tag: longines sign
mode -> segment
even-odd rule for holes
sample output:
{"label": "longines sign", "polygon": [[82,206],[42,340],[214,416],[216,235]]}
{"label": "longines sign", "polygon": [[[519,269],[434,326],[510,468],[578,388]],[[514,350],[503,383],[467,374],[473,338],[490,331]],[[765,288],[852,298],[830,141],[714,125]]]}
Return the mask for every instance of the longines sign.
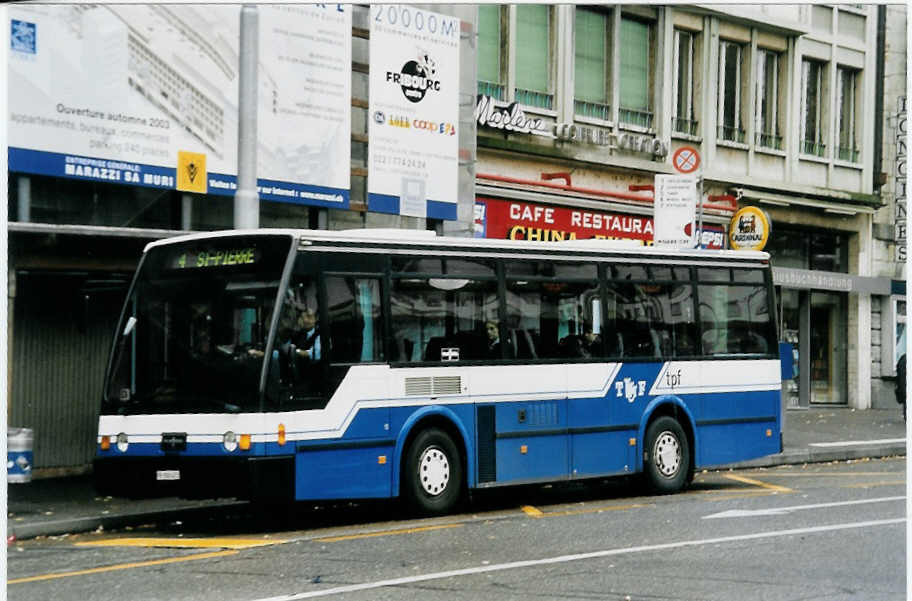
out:
{"label": "longines sign", "polygon": [[568,142],[584,143],[607,147],[611,151],[641,152],[660,157],[666,156],[668,152],[666,144],[657,137],[626,132],[619,133],[600,128],[589,127],[566,123],[559,123],[549,126],[542,118],[526,115],[518,102],[507,103],[486,95],[478,95],[474,116],[479,127],[500,130],[506,133],[520,133],[552,138]]}

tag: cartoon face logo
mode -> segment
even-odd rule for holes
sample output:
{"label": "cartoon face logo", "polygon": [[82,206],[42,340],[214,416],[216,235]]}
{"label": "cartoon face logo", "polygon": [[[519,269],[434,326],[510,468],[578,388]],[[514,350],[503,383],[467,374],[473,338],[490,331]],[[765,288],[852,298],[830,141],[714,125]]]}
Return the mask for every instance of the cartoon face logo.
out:
{"label": "cartoon face logo", "polygon": [[386,81],[399,85],[405,98],[413,103],[418,103],[424,98],[428,90],[440,91],[441,87],[440,81],[436,79],[437,69],[436,63],[426,51],[419,51],[417,60],[411,60],[405,63],[398,73],[390,71],[386,73]]}

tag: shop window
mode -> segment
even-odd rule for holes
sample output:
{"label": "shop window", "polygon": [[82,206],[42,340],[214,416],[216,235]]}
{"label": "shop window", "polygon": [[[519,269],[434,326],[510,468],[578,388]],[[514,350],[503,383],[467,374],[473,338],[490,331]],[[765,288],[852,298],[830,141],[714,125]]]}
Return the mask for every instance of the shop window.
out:
{"label": "shop window", "polygon": [[604,120],[611,120],[609,92],[611,81],[610,73],[611,23],[610,13],[590,8],[576,7],[575,12],[575,49],[574,106],[576,115]]}
{"label": "shop window", "polygon": [[505,93],[502,54],[501,49],[505,46],[502,42],[504,29],[504,8],[494,4],[483,4],[478,7],[479,13],[477,61],[478,94],[490,96],[498,100],[505,100]]}
{"label": "shop window", "polygon": [[837,67],[838,96],[837,101],[838,110],[836,127],[838,134],[837,159],[845,161],[858,162],[860,153],[858,149],[856,132],[857,120],[857,102],[859,91],[859,84],[860,78],[858,70],[844,67]]}
{"label": "shop window", "polygon": [[802,153],[821,157],[825,156],[826,150],[824,125],[825,121],[823,107],[826,96],[824,71],[826,67],[825,63],[819,61],[804,59],[802,63],[802,85],[801,134],[801,144],[800,148]]}
{"label": "shop window", "polygon": [[778,117],[779,91],[779,53],[770,50],[760,49],[757,56],[756,109],[755,133],[757,146],[781,150],[782,146]]}
{"label": "shop window", "polygon": [[673,118],[673,131],[691,135],[697,135],[698,129],[698,123],[695,119],[694,102],[694,42],[695,34],[681,30],[675,30],[674,60],[675,64],[674,93],[675,100]]}
{"label": "shop window", "polygon": [[654,115],[652,111],[651,97],[652,93],[652,71],[654,40],[653,24],[648,22],[626,17],[621,18],[619,43],[620,63],[619,121],[623,124],[652,129]]}
{"label": "shop window", "polygon": [[552,6],[527,4],[516,6],[516,48],[515,53],[516,79],[515,100],[526,106],[550,109],[554,108],[554,95],[552,85],[552,48],[551,44],[552,28]]}
{"label": "shop window", "polygon": [[771,254],[771,261],[774,266],[801,269],[808,269],[841,273],[848,273],[848,238],[845,234],[830,232],[781,228],[777,227],[775,236],[770,237],[766,250]]}
{"label": "shop window", "polygon": [[719,74],[719,127],[718,136],[719,140],[731,142],[745,143],[745,134],[741,115],[742,107],[742,69],[743,45],[729,41],[722,41],[720,45]]}

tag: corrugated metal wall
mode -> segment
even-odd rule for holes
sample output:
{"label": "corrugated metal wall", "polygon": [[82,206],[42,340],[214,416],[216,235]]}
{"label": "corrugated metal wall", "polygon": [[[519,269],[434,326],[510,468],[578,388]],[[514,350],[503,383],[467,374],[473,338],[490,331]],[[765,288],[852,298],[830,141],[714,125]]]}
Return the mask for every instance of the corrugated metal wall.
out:
{"label": "corrugated metal wall", "polygon": [[18,272],[16,278],[16,291],[12,348],[12,388],[9,417],[11,427],[26,427],[34,429],[34,468],[81,467],[89,465],[93,457],[101,390],[111,338],[126,290],[117,286],[92,290],[99,277],[86,275]]}

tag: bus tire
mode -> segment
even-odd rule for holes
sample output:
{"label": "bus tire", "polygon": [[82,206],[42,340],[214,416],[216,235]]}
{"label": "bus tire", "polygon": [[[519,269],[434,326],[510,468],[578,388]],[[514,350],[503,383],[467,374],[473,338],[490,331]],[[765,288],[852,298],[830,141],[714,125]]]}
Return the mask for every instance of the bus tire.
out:
{"label": "bus tire", "polygon": [[646,430],[644,445],[644,469],[645,483],[650,490],[658,494],[670,494],[680,491],[686,484],[690,467],[690,451],[687,437],[679,423],[671,417],[661,416],[652,422]]}
{"label": "bus tire", "polygon": [[449,435],[438,428],[429,428],[420,432],[411,443],[408,448],[404,465],[402,487],[406,501],[410,509],[424,515],[438,515],[446,513],[455,508],[463,497],[463,466],[458,448]]}

